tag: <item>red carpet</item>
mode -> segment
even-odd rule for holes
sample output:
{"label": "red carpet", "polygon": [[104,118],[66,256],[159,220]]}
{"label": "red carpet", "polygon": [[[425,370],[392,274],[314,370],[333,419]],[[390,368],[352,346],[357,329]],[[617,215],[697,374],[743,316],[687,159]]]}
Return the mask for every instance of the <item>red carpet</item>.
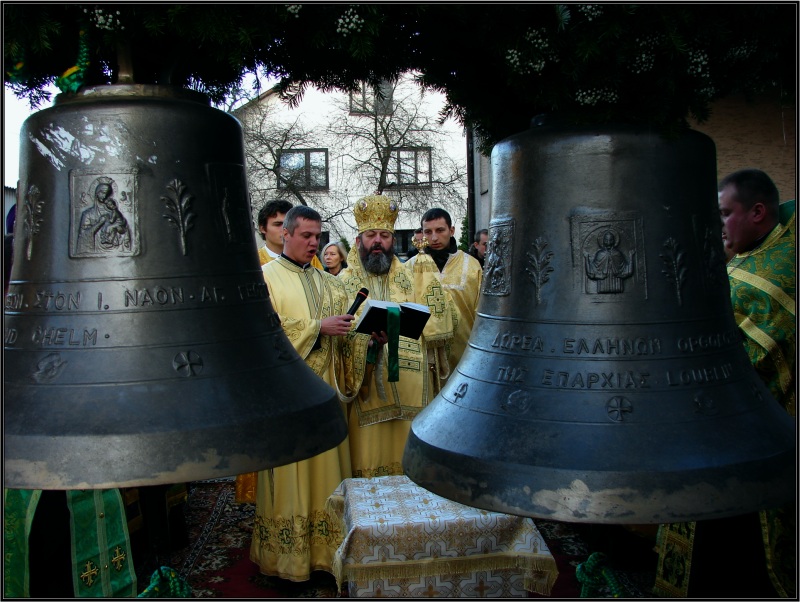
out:
{"label": "red carpet", "polygon": [[[231,478],[191,483],[184,513],[188,544],[161,560],[160,564],[170,566],[189,582],[194,598],[326,598],[346,596],[337,592],[333,576],[324,572],[315,572],[309,582],[296,583],[262,575],[248,557],[253,525],[254,504],[235,504],[233,482]],[[610,556],[610,564],[629,597],[649,597],[654,577],[655,561],[651,543],[618,527],[577,525],[552,521],[535,520],[558,565],[559,575],[550,597],[554,599],[579,598],[580,586],[575,576],[575,568],[594,551],[604,551]],[[156,565],[153,561],[139,569],[139,590],[144,590]],[[532,593],[530,597],[544,597]],[[605,590],[599,595],[609,595]]]}

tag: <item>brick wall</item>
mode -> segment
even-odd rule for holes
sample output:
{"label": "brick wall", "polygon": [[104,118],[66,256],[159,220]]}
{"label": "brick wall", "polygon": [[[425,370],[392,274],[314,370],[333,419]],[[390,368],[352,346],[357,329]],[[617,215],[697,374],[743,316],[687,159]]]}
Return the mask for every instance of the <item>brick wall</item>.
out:
{"label": "brick wall", "polygon": [[713,105],[710,119],[702,125],[690,120],[693,128],[708,135],[714,140],[717,150],[717,174],[719,179],[734,171],[745,168],[758,168],[769,174],[778,188],[782,202],[796,197],[796,109],[794,104],[782,106],[777,97],[764,97],[748,103],[743,97],[734,96],[720,100]]}

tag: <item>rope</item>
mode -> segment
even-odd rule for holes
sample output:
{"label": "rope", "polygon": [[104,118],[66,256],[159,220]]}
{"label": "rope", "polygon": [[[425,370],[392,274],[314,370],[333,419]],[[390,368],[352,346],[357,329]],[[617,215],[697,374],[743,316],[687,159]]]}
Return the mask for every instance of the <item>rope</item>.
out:
{"label": "rope", "polygon": [[141,593],[136,597],[143,598],[192,598],[191,588],[185,579],[179,576],[175,570],[166,566],[161,566],[152,574],[150,585]]}
{"label": "rope", "polygon": [[624,596],[624,591],[615,574],[611,568],[607,566],[607,556],[599,551],[591,554],[586,561],[578,565],[576,572],[576,576],[578,580],[582,585],[580,596],[582,598],[594,598],[598,597],[599,590],[606,585],[611,593],[611,597],[619,598]]}

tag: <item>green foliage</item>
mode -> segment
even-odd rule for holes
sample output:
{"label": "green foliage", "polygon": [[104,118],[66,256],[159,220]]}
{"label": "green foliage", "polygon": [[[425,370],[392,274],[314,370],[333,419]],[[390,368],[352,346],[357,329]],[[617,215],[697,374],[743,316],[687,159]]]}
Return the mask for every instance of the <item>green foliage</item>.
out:
{"label": "green foliage", "polygon": [[461,230],[459,238],[458,248],[465,252],[468,252],[472,242],[469,231],[469,222],[468,217],[466,214],[462,220],[461,226]]}
{"label": "green foliage", "polygon": [[[532,116],[549,113],[568,123],[627,122],[669,131],[684,127],[688,116],[705,119],[713,100],[734,93],[756,94],[771,90],[794,93],[796,78],[795,3],[701,4],[645,3],[641,4],[449,3],[415,4],[391,3],[355,4],[316,3],[296,5],[262,3],[130,4],[84,5],[39,3],[4,4],[4,82],[18,94],[39,101],[41,88],[76,63],[79,30],[86,27],[91,41],[90,64],[85,85],[114,83],[119,73],[119,46],[130,48],[137,83],[167,83],[205,90],[217,102],[239,85],[245,72],[255,70],[279,79],[282,92],[297,95],[309,86],[349,90],[362,80],[374,85],[408,71],[420,72],[420,82],[447,95],[447,112],[469,126],[483,139],[484,152],[500,139],[528,128]],[[117,11],[119,27],[102,29],[97,23],[96,10]]]}

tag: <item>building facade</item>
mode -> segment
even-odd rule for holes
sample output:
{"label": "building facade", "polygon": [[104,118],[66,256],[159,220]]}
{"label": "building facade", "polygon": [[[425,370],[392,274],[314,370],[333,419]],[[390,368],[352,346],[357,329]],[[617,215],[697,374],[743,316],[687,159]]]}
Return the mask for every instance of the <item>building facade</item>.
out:
{"label": "building facade", "polygon": [[317,210],[323,217],[323,242],[343,240],[351,247],[357,233],[352,207],[359,198],[378,192],[399,201],[400,213],[396,227],[396,252],[402,256],[410,249],[410,240],[422,214],[431,207],[442,207],[451,214],[457,237],[467,209],[467,146],[463,127],[452,119],[440,121],[440,113],[445,103],[443,95],[422,89],[408,76],[393,84],[386,82],[376,91],[365,85],[353,92],[323,91],[311,88],[304,91],[298,102],[289,104],[271,90],[231,112],[242,122],[245,138],[248,181],[254,215],[270,199],[281,198],[295,204],[305,204]]}

